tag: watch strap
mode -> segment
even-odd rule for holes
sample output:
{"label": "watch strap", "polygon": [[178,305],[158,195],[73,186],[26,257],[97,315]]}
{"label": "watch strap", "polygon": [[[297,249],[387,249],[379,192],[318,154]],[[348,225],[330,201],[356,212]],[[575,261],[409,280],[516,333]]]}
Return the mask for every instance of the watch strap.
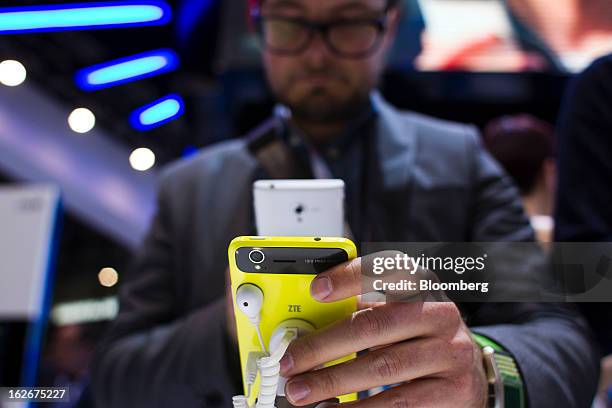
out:
{"label": "watch strap", "polygon": [[473,340],[482,348],[487,377],[490,387],[490,407],[501,408],[524,408],[526,404],[524,385],[517,365],[511,354],[506,351],[503,347],[489,338],[476,333],[472,333]]}

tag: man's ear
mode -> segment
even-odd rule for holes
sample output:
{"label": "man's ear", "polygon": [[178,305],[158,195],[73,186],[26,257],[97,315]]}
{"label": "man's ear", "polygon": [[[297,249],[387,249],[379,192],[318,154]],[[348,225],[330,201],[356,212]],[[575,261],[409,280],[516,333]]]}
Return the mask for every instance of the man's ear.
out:
{"label": "man's ear", "polygon": [[390,8],[388,12],[389,14],[390,28],[396,31],[399,24],[399,22],[401,18],[403,10],[401,6],[399,4]]}
{"label": "man's ear", "polygon": [[387,29],[385,33],[385,42],[389,47],[393,43],[398,29],[399,24],[402,14],[402,8],[398,4],[390,8],[387,13],[388,22]]}

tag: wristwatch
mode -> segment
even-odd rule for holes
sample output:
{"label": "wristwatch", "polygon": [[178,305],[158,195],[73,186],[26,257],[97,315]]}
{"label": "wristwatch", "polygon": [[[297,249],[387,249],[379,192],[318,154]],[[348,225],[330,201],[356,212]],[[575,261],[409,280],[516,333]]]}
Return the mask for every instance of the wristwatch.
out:
{"label": "wristwatch", "polygon": [[488,384],[488,408],[525,408],[526,406],[524,385],[514,358],[498,344],[486,337],[476,333],[472,333],[473,340],[481,347]]}

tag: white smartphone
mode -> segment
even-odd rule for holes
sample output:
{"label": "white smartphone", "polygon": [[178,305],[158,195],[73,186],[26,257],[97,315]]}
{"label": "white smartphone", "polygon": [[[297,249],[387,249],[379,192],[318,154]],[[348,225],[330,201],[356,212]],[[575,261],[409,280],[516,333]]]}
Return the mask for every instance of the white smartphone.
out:
{"label": "white smartphone", "polygon": [[254,204],[257,232],[261,236],[306,236],[341,237],[345,236],[344,227],[344,181],[339,179],[291,179],[289,180],[259,180],[254,182],[253,186]]}

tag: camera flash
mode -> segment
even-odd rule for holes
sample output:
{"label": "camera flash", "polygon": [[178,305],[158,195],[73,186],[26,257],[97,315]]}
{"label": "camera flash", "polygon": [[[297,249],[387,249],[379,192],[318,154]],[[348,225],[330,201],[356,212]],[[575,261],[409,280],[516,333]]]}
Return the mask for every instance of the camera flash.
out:
{"label": "camera flash", "polygon": [[261,269],[261,266],[259,265],[254,265],[254,268],[257,270]]}

